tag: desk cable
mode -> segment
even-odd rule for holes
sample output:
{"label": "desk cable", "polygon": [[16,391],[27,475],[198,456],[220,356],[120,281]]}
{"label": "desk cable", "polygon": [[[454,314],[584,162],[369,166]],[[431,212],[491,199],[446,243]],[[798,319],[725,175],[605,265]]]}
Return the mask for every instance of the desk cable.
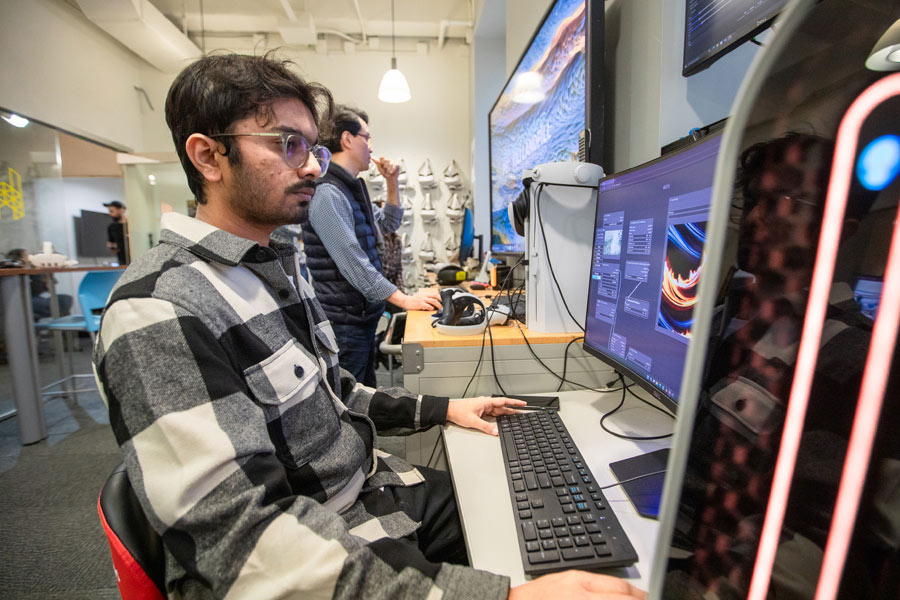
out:
{"label": "desk cable", "polygon": [[[602,416],[599,423],[601,428],[609,434],[617,438],[622,439],[636,441],[647,441],[663,439],[672,437],[673,433],[653,436],[629,436],[615,432],[608,428],[604,423],[606,419],[621,409],[625,402],[627,394],[631,390],[626,390],[623,376],[619,373],[619,381],[623,384],[622,393],[622,397],[618,405],[613,409]],[[631,393],[637,398],[643,401],[650,406],[659,410],[674,419],[675,416],[644,400],[632,392]]]}

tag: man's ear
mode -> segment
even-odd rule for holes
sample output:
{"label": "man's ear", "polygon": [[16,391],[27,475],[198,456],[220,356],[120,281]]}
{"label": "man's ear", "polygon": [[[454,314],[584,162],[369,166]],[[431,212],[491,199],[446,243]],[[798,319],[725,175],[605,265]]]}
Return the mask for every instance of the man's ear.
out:
{"label": "man's ear", "polygon": [[341,133],[341,147],[342,151],[347,151],[352,143],[352,137],[355,137],[348,131],[346,130]]}
{"label": "man's ear", "polygon": [[186,140],[185,145],[187,155],[194,166],[208,182],[217,182],[222,180],[222,173],[219,160],[222,155],[218,150],[220,143],[216,140],[208,136],[198,133],[194,133]]}

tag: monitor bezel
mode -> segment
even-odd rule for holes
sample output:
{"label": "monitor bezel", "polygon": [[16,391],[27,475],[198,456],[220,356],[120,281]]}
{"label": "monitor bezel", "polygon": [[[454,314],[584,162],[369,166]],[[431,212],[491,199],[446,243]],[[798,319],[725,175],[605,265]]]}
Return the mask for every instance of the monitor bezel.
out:
{"label": "monitor bezel", "polygon": [[688,77],[705,70],[717,61],[769,28],[773,23],[784,11],[789,0],[784,0],[784,5],[771,16],[746,33],[736,38],[701,60],[688,67],[687,60],[688,4],[685,4],[683,37],[682,76]]}
{"label": "monitor bezel", "polygon": [[[604,5],[601,0],[585,0],[585,129],[587,137],[586,144],[587,151],[586,162],[601,165],[604,139],[604,52],[605,36]],[[493,162],[491,138],[491,115],[503,96],[503,94],[547,19],[559,0],[553,0],[544,13],[532,33],[486,116],[486,121],[488,136],[488,167],[489,179],[491,166]],[[491,215],[491,239],[490,248],[492,256],[501,257],[517,256],[527,252],[527,247],[520,250],[495,250],[493,240],[495,231],[493,217],[493,184],[489,181],[488,190],[489,211]]]}
{"label": "monitor bezel", "polygon": [[[622,375],[627,377],[662,403],[665,408],[677,414],[679,401],[646,382],[643,377],[626,365],[589,345],[585,334],[582,348],[585,352],[597,358]],[[722,130],[717,130],[677,150],[652,160],[600,179],[597,186],[597,199],[595,206],[594,226],[596,231],[597,220],[600,210],[600,186],[604,181],[621,177],[636,171],[651,167],[656,164],[671,160],[716,137],[722,138]],[[589,301],[586,306],[584,323],[586,327],[591,308]],[[596,235],[592,244],[592,257],[594,256],[596,241]],[[590,278],[593,265],[593,258],[592,263],[589,267],[588,276]],[[705,263],[705,249],[701,264]]]}

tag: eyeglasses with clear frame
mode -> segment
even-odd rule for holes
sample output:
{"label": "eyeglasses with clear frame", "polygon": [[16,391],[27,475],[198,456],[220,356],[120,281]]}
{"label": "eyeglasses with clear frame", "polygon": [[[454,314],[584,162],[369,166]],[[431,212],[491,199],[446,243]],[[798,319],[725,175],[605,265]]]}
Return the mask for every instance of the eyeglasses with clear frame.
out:
{"label": "eyeglasses with clear frame", "polygon": [[364,138],[369,146],[371,147],[373,143],[373,138],[371,134],[372,133],[362,133],[360,132],[353,135]]}
{"label": "eyeglasses with clear frame", "polygon": [[257,137],[277,137],[281,140],[284,162],[289,168],[296,169],[306,164],[310,154],[314,156],[320,167],[322,176],[326,173],[333,154],[326,147],[319,145],[310,145],[306,138],[297,133],[279,132],[256,132],[254,133],[227,133],[211,135],[210,138],[252,136]]}

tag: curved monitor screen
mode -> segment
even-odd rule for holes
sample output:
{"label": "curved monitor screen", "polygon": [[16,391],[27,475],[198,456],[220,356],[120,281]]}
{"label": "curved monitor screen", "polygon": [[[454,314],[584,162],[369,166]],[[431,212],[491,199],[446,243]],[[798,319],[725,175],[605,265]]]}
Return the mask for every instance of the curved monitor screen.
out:
{"label": "curved monitor screen", "polygon": [[692,323],[691,316],[702,271],[700,263],[706,232],[714,172],[720,137],[716,134],[677,153],[600,181],[586,323],[585,348],[672,406],[677,401]]}
{"label": "curved monitor screen", "polygon": [[507,214],[507,206],[524,189],[521,183],[522,171],[543,163],[574,160],[579,151],[579,135],[585,128],[586,98],[586,54],[586,0],[557,0],[552,6],[489,114],[492,226],[492,253],[524,252],[525,240],[514,231]]}

